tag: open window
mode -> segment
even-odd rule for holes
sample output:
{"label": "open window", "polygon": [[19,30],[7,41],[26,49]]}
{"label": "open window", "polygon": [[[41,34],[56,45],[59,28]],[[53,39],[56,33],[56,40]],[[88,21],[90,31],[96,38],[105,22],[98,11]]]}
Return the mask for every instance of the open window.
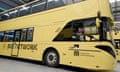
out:
{"label": "open window", "polygon": [[93,36],[98,34],[98,28],[96,26],[96,18],[89,18],[91,19],[87,19],[77,20],[73,21],[67,24],[63,29],[57,36],[54,40],[55,41],[87,41],[96,40],[98,39]]}
{"label": "open window", "polygon": [[78,41],[89,41],[96,40],[98,39],[93,36],[98,34],[98,28],[96,26],[96,18],[89,18],[91,19],[86,19],[80,20],[73,22],[73,37],[72,38]]}

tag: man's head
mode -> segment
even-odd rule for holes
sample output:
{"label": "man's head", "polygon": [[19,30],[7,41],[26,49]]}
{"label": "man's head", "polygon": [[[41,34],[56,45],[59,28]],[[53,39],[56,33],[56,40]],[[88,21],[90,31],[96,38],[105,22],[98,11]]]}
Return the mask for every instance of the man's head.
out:
{"label": "man's head", "polygon": [[79,33],[83,33],[84,31],[83,27],[78,27],[78,31]]}

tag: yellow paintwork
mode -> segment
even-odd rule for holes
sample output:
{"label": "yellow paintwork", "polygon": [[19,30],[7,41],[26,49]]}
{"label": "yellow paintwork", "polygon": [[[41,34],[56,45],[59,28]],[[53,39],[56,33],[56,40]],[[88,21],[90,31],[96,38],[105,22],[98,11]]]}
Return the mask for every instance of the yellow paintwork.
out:
{"label": "yellow paintwork", "polygon": [[[65,6],[49,10],[38,13],[33,14],[17,18],[5,21],[0,22],[0,31],[12,30],[24,28],[34,27],[34,35],[33,42],[20,42],[20,44],[33,44],[37,45],[37,49],[33,50],[35,49],[24,48],[20,47],[19,52],[18,58],[22,58],[35,60],[42,61],[43,54],[46,49],[50,47],[51,47],[55,48],[58,52],[60,56],[60,64],[68,65],[73,66],[89,69],[96,70],[111,70],[114,68],[116,60],[108,53],[95,47],[97,45],[103,45],[110,46],[113,50],[115,53],[115,50],[112,45],[108,42],[54,42],[52,41],[61,31],[67,23],[73,20],[85,18],[96,17],[99,10],[101,12],[101,16],[110,17],[111,17],[111,15],[109,5],[109,1],[107,0],[87,0],[85,1]],[[12,48],[8,48],[8,44],[13,44],[15,43],[13,42],[1,42],[0,45],[0,55],[11,56],[11,52],[13,56],[14,55],[18,54],[15,52],[17,51],[15,47],[14,47],[12,52]],[[80,56],[74,56],[74,51],[77,49],[73,49],[72,51],[71,47],[75,44],[79,44],[80,46],[79,50],[84,50],[82,51],[78,51],[80,52]],[[18,44],[17,41],[15,44]],[[94,51],[98,51],[99,52],[94,52]],[[98,6],[99,5],[101,6]]]}
{"label": "yellow paintwork", "polygon": [[116,49],[117,51],[117,60],[120,61],[120,49]]}
{"label": "yellow paintwork", "polygon": [[[120,30],[115,30],[115,29],[111,32],[114,34],[112,34],[114,39],[116,40],[120,40]],[[120,61],[120,46],[117,50],[117,60]],[[118,24],[120,23],[119,21],[118,21],[113,23]]]}
{"label": "yellow paintwork", "polygon": [[120,31],[117,32],[113,31],[112,32],[113,38],[116,39],[120,39]]}
{"label": "yellow paintwork", "polygon": [[98,18],[96,18],[96,27],[98,27],[99,29],[100,25],[101,20]]}

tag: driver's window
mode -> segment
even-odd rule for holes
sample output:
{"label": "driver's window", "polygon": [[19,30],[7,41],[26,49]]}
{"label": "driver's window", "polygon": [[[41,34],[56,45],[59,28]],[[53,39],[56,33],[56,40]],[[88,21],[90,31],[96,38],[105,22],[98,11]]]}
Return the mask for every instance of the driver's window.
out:
{"label": "driver's window", "polygon": [[98,36],[99,37],[98,31],[96,25],[96,18],[91,18],[91,19],[77,20],[73,22],[68,23],[59,34],[55,37],[54,41],[88,41],[95,40],[99,40]]}
{"label": "driver's window", "polygon": [[92,19],[85,19],[78,21],[74,22],[73,27],[74,31],[73,29],[73,34],[72,38],[79,41],[89,41],[98,40],[99,39],[98,30],[96,26],[96,19],[94,18],[90,18]]}

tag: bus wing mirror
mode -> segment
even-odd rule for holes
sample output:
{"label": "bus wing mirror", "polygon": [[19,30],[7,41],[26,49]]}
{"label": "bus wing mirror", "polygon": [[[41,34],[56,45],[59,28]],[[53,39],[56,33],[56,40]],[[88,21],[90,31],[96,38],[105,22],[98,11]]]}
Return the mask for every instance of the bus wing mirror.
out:
{"label": "bus wing mirror", "polygon": [[111,26],[114,27],[114,23],[112,22],[111,21]]}
{"label": "bus wing mirror", "polygon": [[96,18],[96,27],[99,28],[100,26],[101,20],[98,18]]}
{"label": "bus wing mirror", "polygon": [[115,36],[116,35],[119,33],[115,32]]}
{"label": "bus wing mirror", "polygon": [[114,24],[113,20],[110,20],[110,23],[113,28],[115,24]]}

